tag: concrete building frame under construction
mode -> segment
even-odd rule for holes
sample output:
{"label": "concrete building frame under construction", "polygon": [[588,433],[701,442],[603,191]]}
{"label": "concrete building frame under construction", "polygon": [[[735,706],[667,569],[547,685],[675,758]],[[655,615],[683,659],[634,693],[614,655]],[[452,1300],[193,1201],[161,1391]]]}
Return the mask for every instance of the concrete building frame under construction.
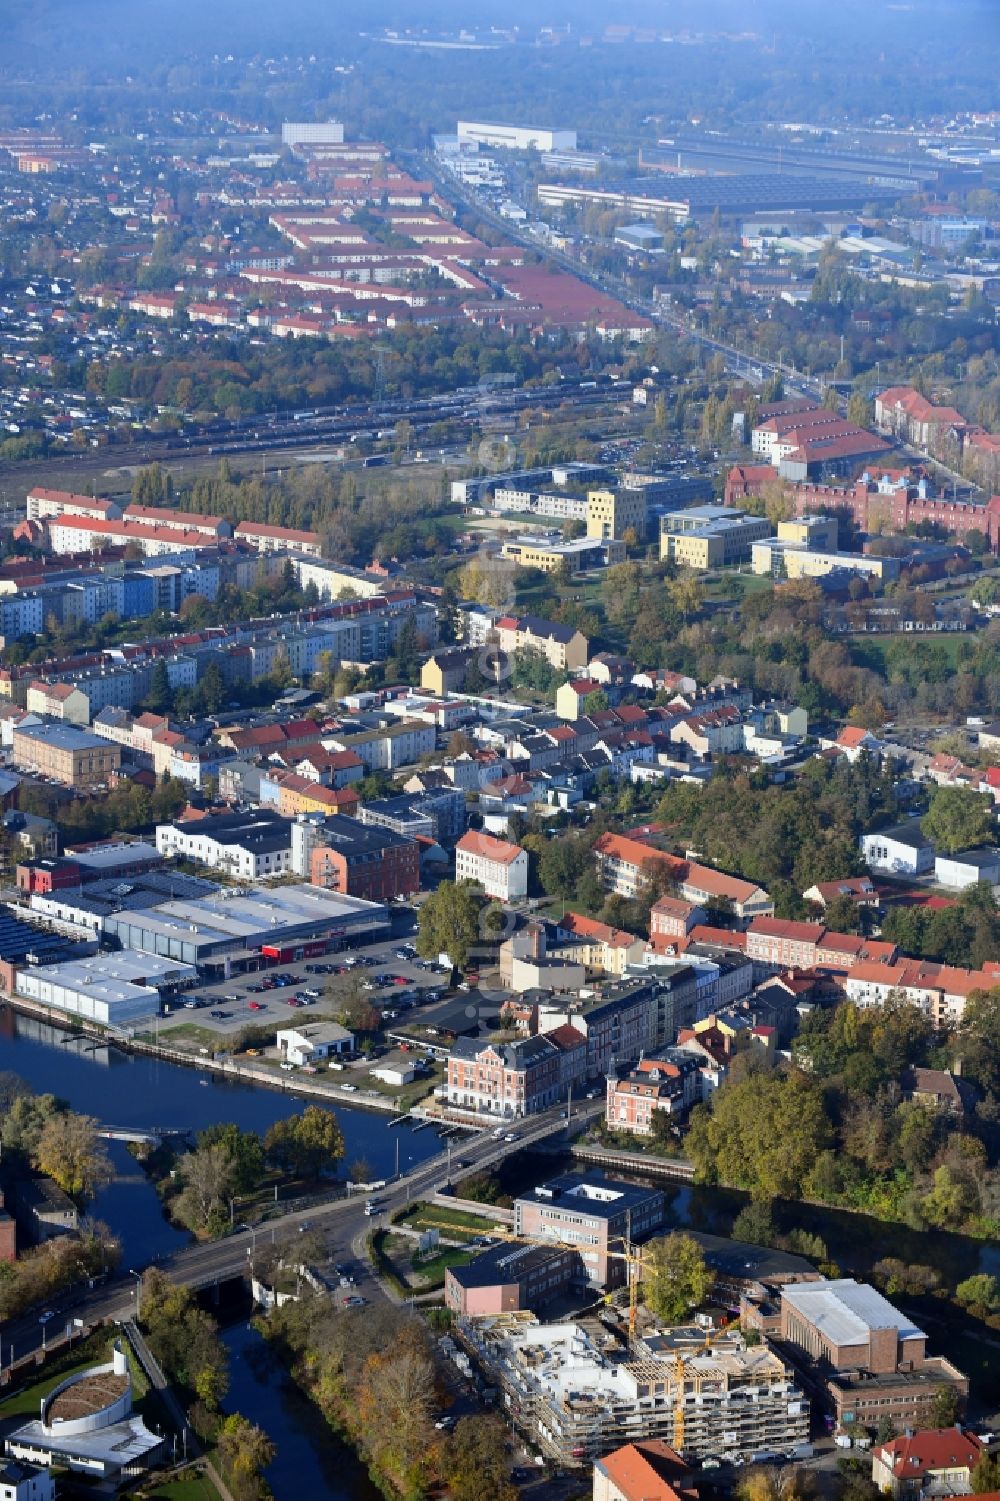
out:
{"label": "concrete building frame under construction", "polygon": [[809,1403],[788,1366],[764,1343],[750,1348],[737,1332],[705,1347],[705,1331],[695,1326],[665,1330],[636,1341],[628,1351],[609,1333],[606,1342],[575,1323],[542,1323],[524,1313],[457,1321],[454,1332],[489,1382],[502,1391],[504,1405],[513,1423],[547,1455],[564,1464],[589,1462],[616,1445],[648,1438],[661,1438],[689,1458],[723,1457],[745,1459],[754,1454],[786,1452],[809,1439]]}

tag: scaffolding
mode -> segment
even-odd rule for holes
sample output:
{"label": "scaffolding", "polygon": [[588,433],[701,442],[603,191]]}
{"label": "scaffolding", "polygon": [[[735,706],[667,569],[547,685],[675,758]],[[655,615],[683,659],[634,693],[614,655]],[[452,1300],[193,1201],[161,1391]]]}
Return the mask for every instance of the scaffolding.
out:
{"label": "scaffolding", "polygon": [[640,1439],[661,1438],[690,1459],[723,1456],[746,1459],[758,1453],[783,1453],[809,1437],[809,1404],[781,1359],[764,1345],[748,1348],[739,1334],[727,1334],[706,1351],[704,1329],[668,1331],[611,1354],[601,1350],[580,1325],[541,1323],[530,1314],[458,1321],[455,1333],[491,1384],[499,1388],[510,1420],[548,1456],[564,1464],[584,1463],[613,1447]]}

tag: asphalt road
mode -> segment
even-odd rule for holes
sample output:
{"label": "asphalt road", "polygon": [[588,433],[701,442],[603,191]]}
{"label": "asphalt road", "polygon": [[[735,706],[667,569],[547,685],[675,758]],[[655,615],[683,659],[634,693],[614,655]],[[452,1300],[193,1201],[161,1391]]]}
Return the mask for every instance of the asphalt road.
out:
{"label": "asphalt road", "polygon": [[[321,1233],[331,1262],[351,1263],[359,1291],[367,1297],[391,1297],[370,1271],[364,1247],[370,1230],[386,1224],[393,1212],[446,1187],[448,1156],[446,1149],[370,1196],[377,1202],[379,1213],[371,1217],[364,1212],[369,1195],[361,1193],[290,1212],[259,1227],[239,1230],[216,1242],[197,1243],[154,1263],[172,1279],[201,1289],[243,1274],[257,1244],[308,1230]],[[61,1331],[76,1318],[87,1324],[136,1317],[137,1274],[145,1268],[135,1268],[91,1289],[61,1297],[45,1306],[51,1317],[42,1323],[37,1312],[0,1326],[0,1369],[44,1348],[50,1331]],[[462,1172],[493,1166],[506,1157],[564,1128],[565,1106],[511,1126],[517,1134],[516,1142],[496,1141],[488,1131],[462,1142],[461,1157],[468,1165]],[[574,1107],[574,1125],[603,1111],[603,1101]]]}

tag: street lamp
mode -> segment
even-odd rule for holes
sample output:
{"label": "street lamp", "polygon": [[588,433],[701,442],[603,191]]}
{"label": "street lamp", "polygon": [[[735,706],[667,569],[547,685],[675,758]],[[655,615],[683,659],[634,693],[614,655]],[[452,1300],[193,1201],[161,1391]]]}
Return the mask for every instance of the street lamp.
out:
{"label": "street lamp", "polygon": [[137,1325],[141,1320],[141,1300],[142,1274],[129,1267],[129,1272],[136,1280],[136,1290],[135,1292],[136,1304],[135,1316]]}

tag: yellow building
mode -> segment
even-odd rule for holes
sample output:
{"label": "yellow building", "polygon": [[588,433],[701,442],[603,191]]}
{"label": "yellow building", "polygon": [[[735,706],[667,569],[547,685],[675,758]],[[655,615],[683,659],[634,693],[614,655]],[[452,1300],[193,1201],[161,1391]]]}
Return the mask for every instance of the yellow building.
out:
{"label": "yellow building", "polygon": [[587,502],[586,534],[588,538],[624,540],[627,531],[633,531],[638,542],[644,540],[646,534],[647,514],[647,504],[644,492],[640,490],[614,489],[589,490]]}
{"label": "yellow building", "polygon": [[699,570],[731,566],[749,560],[753,543],[770,536],[771,528],[766,518],[748,515],[722,505],[707,504],[668,514],[661,517],[660,558]]}
{"label": "yellow building", "polygon": [[75,790],[86,791],[106,784],[121,762],[121,747],[70,724],[59,722],[15,729],[13,733],[12,756],[14,764],[24,770],[38,773]]}
{"label": "yellow building", "polygon": [[777,537],[779,541],[785,541],[812,549],[833,551],[837,549],[839,536],[838,523],[835,517],[819,515],[810,515],[778,522],[777,529]]}
{"label": "yellow building", "polygon": [[553,573],[565,566],[571,574],[607,566],[626,560],[626,550],[623,542],[613,539],[586,538],[563,542],[537,541],[527,537],[519,537],[503,543],[502,554],[524,568],[536,568],[547,573]]}

